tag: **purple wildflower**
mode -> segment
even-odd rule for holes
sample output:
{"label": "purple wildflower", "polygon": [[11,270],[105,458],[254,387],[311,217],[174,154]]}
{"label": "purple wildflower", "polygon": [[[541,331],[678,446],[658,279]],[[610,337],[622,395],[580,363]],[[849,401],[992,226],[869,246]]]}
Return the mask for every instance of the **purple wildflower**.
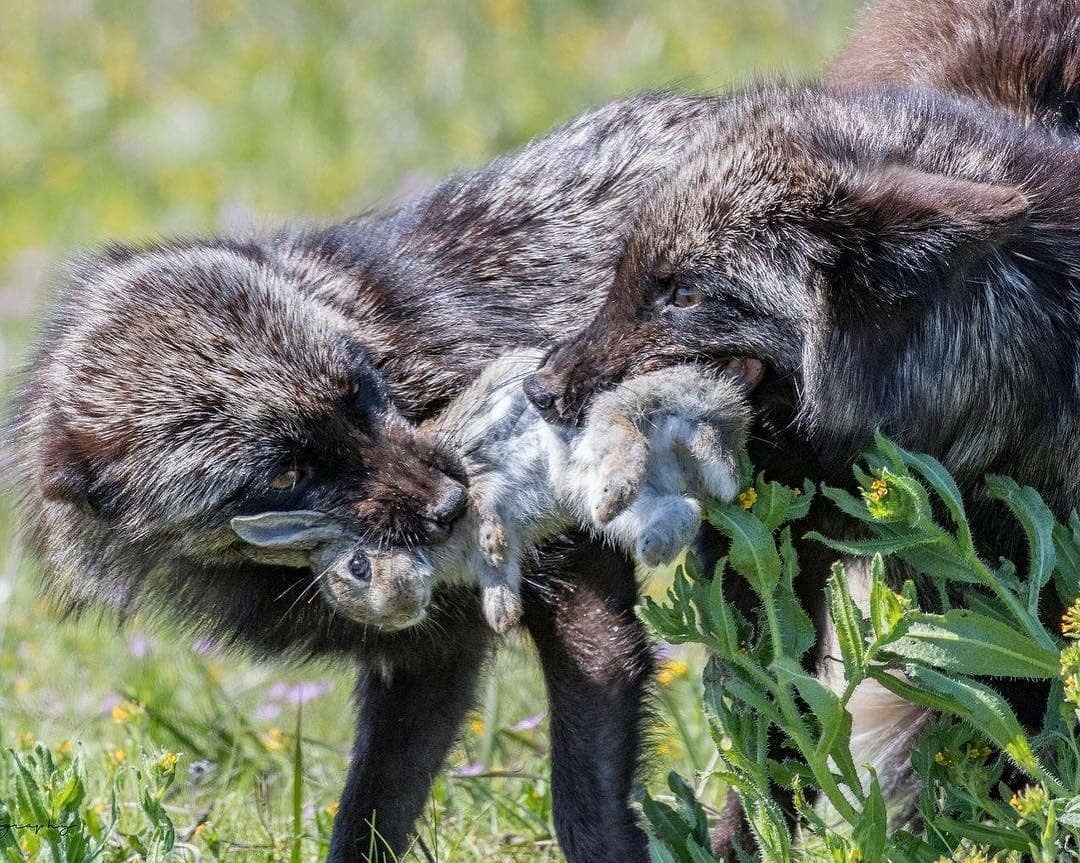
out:
{"label": "purple wildflower", "polygon": [[547,713],[541,712],[525,718],[511,726],[511,730],[519,732],[528,731],[535,729],[542,723]]}
{"label": "purple wildflower", "polygon": [[130,655],[135,658],[142,658],[146,656],[152,648],[152,642],[143,632],[134,632],[129,641],[128,647]]}
{"label": "purple wildflower", "polygon": [[254,712],[254,717],[260,721],[269,721],[275,719],[282,711],[282,707],[278,704],[270,702],[260,706]]}

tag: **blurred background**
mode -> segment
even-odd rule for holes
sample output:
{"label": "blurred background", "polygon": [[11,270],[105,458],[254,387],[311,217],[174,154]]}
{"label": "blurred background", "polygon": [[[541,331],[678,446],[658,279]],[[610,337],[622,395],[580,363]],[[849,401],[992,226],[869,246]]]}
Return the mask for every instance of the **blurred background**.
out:
{"label": "blurred background", "polygon": [[[638,0],[477,0],[473,2],[262,2],[159,0],[0,0],[0,362],[5,388],[28,347],[58,267],[74,250],[104,241],[248,229],[302,216],[331,220],[360,209],[412,197],[448,173],[466,171],[593,105],[650,88],[726,89],[764,78],[813,76],[851,28],[854,0],[685,0],[661,4]],[[302,781],[303,859],[322,854],[343,777],[351,730],[347,668],[282,669],[219,654],[213,646],[135,622],[118,631],[114,621],[60,622],[35,594],[33,565],[23,560],[13,533],[10,501],[0,511],[0,746],[28,752],[37,740],[67,759],[82,745],[88,773],[86,807],[103,807],[112,788],[120,789],[122,825],[110,846],[121,859],[146,853],[147,817],[139,809],[134,765],[180,752],[166,806],[187,855],[221,859],[288,860],[294,828],[289,794]],[[551,838],[542,688],[526,646],[503,651],[420,830],[438,860],[559,859]],[[704,770],[711,747],[695,705],[695,657],[668,650],[662,656],[651,782],[661,787],[667,769]],[[296,768],[296,713],[303,703],[302,768]],[[0,802],[13,787],[0,771]],[[33,860],[33,840],[22,837],[23,853]]]}

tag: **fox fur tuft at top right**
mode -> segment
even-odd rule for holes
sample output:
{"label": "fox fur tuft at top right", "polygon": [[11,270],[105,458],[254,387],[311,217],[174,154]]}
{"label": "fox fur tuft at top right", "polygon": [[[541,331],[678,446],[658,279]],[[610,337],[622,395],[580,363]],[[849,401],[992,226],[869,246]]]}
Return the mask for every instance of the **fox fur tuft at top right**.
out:
{"label": "fox fur tuft at top right", "polygon": [[971,97],[979,103],[1003,109],[1020,117],[1025,123],[1070,134],[1080,133],[1080,0],[880,0],[864,8],[857,31],[833,63],[827,81],[840,87],[889,86],[918,86]]}

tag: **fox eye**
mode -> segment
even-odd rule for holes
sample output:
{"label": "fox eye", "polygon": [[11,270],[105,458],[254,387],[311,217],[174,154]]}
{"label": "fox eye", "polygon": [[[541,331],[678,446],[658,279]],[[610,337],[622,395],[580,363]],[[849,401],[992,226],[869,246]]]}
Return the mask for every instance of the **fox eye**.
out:
{"label": "fox eye", "polygon": [[691,286],[687,287],[683,286],[679,286],[674,288],[670,295],[669,302],[670,304],[680,308],[686,308],[696,306],[704,300],[705,295],[699,288]]}
{"label": "fox eye", "polygon": [[276,491],[284,491],[293,489],[302,482],[305,476],[305,472],[297,467],[278,474],[269,482],[269,488]]}

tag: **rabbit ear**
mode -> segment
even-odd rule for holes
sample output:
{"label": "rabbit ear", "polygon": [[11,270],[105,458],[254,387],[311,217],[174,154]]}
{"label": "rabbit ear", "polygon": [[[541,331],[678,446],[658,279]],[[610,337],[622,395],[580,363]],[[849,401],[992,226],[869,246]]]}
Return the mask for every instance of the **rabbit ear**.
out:
{"label": "rabbit ear", "polygon": [[330,541],[346,536],[348,532],[341,524],[325,514],[315,511],[297,510],[299,511],[270,512],[247,516],[236,516],[229,523],[235,534],[246,543],[260,548],[308,550]]}

